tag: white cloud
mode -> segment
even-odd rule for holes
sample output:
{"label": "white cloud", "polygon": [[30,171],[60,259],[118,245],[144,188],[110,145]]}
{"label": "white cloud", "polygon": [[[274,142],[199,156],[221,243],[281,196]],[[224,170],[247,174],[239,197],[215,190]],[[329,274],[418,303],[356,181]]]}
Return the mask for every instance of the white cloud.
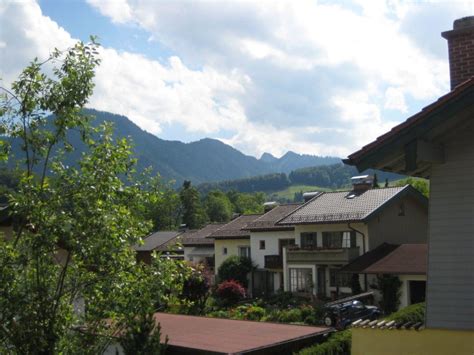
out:
{"label": "white cloud", "polygon": [[[402,1],[355,1],[351,4],[319,3],[312,0],[268,2],[235,1],[223,3],[196,1],[190,3],[129,0],[128,4],[133,14],[133,22],[149,32],[150,37],[174,50],[184,62],[211,67],[223,74],[235,68],[252,79],[252,88],[236,100],[250,125],[244,134],[254,136],[248,130],[258,130],[261,123],[274,130],[291,131],[295,124],[319,130],[329,129],[333,132],[342,127],[346,138],[341,144],[345,152],[366,143],[391,123],[383,119],[385,110],[400,111],[400,121],[409,110],[407,102],[421,101],[426,104],[448,90],[448,68],[446,60],[423,51],[409,35],[401,29],[404,20],[413,12],[418,12],[421,5]],[[246,140],[241,132],[228,141],[252,154],[258,154],[263,146],[257,136]],[[298,148],[300,152],[313,153],[320,152],[311,141],[293,143],[283,136],[282,139],[267,146],[279,145],[277,150]],[[361,131],[353,118],[354,112],[375,121],[375,128]],[[438,34],[443,29],[431,28],[432,36],[444,41]],[[350,117],[347,107],[354,109]],[[449,5],[463,9],[462,5]],[[297,141],[304,138],[293,136]],[[367,96],[360,100],[361,93]],[[427,4],[424,6],[446,6]]]}
{"label": "white cloud", "polygon": [[350,148],[347,154],[357,149],[371,141],[387,131],[396,123],[385,120],[382,120],[380,107],[372,101],[371,96],[365,91],[358,92],[347,93],[343,96],[335,97],[333,102],[335,106],[340,109],[342,122],[341,127],[347,127],[344,133],[340,134],[342,139],[347,139],[346,147]]}
{"label": "white cloud", "polygon": [[103,14],[110,17],[114,23],[122,24],[133,20],[132,11],[126,0],[86,0],[88,3],[96,8]]}
{"label": "white cloud", "polygon": [[120,53],[113,49],[101,49],[102,65],[97,69],[96,78],[96,89],[89,105],[98,109],[122,114],[127,116],[143,128],[153,133],[160,133],[163,125],[177,123],[183,125],[187,131],[207,134],[216,133],[223,129],[238,129],[242,122],[246,119],[241,106],[235,97],[245,93],[245,85],[250,83],[248,78],[236,72],[232,72],[225,76],[208,67],[201,70],[191,70],[184,65],[178,57],[171,57],[166,64],[151,60],[141,55],[129,53]]}
{"label": "white cloud", "polygon": [[69,33],[48,17],[43,16],[39,5],[35,2],[31,0],[29,1],[15,2],[4,2],[0,3],[0,21],[2,29],[0,31],[0,48],[0,76],[7,86],[15,79],[23,68],[32,60],[36,57],[41,58],[47,58],[54,48],[67,48],[74,42]]}
{"label": "white cloud", "polygon": [[[132,24],[148,31],[149,46],[158,43],[174,54],[168,58],[157,60],[143,54],[124,52],[111,48],[101,49],[102,63],[97,72],[95,92],[89,106],[126,115],[143,128],[156,134],[176,125],[184,128],[182,140],[189,131],[195,136],[209,136],[222,139],[248,154],[259,155],[265,151],[280,155],[290,149],[301,153],[345,155],[365,144],[395,124],[383,117],[399,114],[397,121],[404,120],[414,101],[418,108],[448,90],[447,60],[420,46],[419,38],[406,31],[406,23],[426,5],[400,1],[355,1],[351,4],[319,3],[311,0],[271,2],[263,1],[216,2],[210,1],[179,2],[131,0],[87,0],[90,5],[119,25]],[[74,41],[67,32],[42,14],[37,2],[5,2],[0,5],[0,19],[2,26],[0,33],[1,76],[10,81],[35,56],[45,58],[53,47],[65,48]],[[449,28],[432,26],[428,34],[444,44],[438,33]],[[450,16],[465,8],[456,4],[435,6],[458,9],[450,11]]]}
{"label": "white cloud", "polygon": [[404,94],[402,90],[398,88],[390,87],[385,91],[385,99],[384,108],[389,109],[401,111],[401,112],[406,113],[408,110],[405,100]]}

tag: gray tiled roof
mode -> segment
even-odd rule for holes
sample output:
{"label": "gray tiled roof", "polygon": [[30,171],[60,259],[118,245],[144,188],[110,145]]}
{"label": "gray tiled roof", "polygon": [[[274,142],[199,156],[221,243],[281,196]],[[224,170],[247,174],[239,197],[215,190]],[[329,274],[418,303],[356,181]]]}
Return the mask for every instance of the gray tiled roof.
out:
{"label": "gray tiled roof", "polygon": [[223,226],[206,238],[213,238],[217,239],[226,238],[231,239],[246,238],[250,238],[250,232],[244,229],[248,224],[254,221],[263,214],[253,214],[249,215],[242,215],[236,218]]}
{"label": "gray tiled roof", "polygon": [[208,225],[198,230],[189,230],[181,235],[181,242],[184,246],[191,245],[213,245],[215,241],[211,238],[206,238],[209,236],[220,228],[226,224],[222,223],[213,223]]}
{"label": "gray tiled roof", "polygon": [[411,191],[417,193],[411,186],[407,185],[403,187],[393,187],[368,190],[352,198],[347,198],[352,192],[348,191],[342,192],[325,192],[317,196],[297,209],[292,213],[278,222],[278,224],[287,225],[325,223],[333,223],[357,221],[363,221],[389,201],[406,193]]}
{"label": "gray tiled roof", "polygon": [[149,251],[158,250],[159,247],[165,245],[171,240],[175,238],[183,232],[177,231],[160,231],[154,233],[150,235],[144,239],[144,244],[135,246],[134,249],[138,251]]}
{"label": "gray tiled roof", "polygon": [[252,222],[248,223],[246,229],[253,231],[281,230],[292,230],[294,227],[286,225],[284,226],[276,224],[277,222],[294,211],[296,209],[302,205],[302,203],[293,203],[291,204],[283,204],[275,207]]}

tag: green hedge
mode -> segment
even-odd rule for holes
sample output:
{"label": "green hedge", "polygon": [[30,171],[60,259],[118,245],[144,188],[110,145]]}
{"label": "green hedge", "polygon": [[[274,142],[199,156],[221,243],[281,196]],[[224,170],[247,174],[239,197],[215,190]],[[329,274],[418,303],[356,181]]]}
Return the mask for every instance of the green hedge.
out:
{"label": "green hedge", "polygon": [[406,307],[398,311],[391,314],[385,319],[389,321],[404,322],[402,323],[411,322],[424,322],[425,316],[425,303],[417,303],[419,304],[414,304]]}
{"label": "green hedge", "polygon": [[351,351],[351,339],[352,337],[350,329],[334,333],[323,343],[312,346],[304,349],[300,351],[297,355],[349,355]]}

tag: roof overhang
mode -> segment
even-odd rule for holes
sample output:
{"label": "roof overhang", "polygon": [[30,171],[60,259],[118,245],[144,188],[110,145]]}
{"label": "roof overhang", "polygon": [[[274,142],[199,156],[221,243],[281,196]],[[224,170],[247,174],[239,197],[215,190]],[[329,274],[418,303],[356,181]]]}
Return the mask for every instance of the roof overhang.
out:
{"label": "roof overhang", "polygon": [[431,167],[435,164],[440,164],[444,162],[443,140],[455,130],[459,130],[468,125],[474,114],[474,78],[457,87],[452,91],[393,129],[345,159],[344,163],[356,166],[360,172],[370,168],[407,175],[429,178],[431,171]]}

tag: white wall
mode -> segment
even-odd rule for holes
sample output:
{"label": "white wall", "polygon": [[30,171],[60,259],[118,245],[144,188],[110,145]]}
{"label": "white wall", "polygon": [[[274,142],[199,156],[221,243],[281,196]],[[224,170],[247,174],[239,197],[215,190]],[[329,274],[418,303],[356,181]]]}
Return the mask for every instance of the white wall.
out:
{"label": "white wall", "polygon": [[[240,247],[250,247],[250,239],[217,239],[214,241],[215,253],[215,273],[217,274],[219,268],[223,261],[224,261],[229,257],[234,255],[238,256]],[[227,254],[223,254],[223,248],[227,248]]]}
{"label": "white wall", "polygon": [[[264,268],[264,259],[265,255],[279,255],[279,239],[294,239],[294,231],[273,231],[271,232],[251,232],[250,235],[251,257],[253,262],[257,265],[257,268],[262,269]],[[260,249],[260,243],[261,239],[265,241],[265,249],[263,250]]]}
{"label": "white wall", "polygon": [[400,304],[399,309],[403,308],[411,304],[409,300],[410,298],[409,287],[409,281],[426,281],[427,279],[426,275],[400,275],[399,278],[402,283],[401,289]]}

